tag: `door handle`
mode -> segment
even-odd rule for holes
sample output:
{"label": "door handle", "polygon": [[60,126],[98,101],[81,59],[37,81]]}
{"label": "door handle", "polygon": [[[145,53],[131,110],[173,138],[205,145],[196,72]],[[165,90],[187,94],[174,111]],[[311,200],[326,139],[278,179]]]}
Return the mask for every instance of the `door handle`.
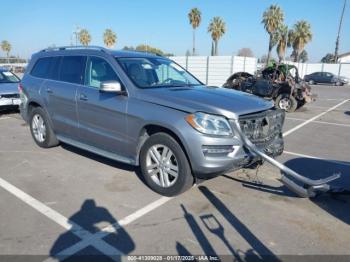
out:
{"label": "door handle", "polygon": [[48,93],[52,94],[53,92],[48,86],[46,89],[47,93]]}
{"label": "door handle", "polygon": [[83,101],[87,101],[88,99],[88,97],[84,94],[80,94],[80,95],[79,99]]}

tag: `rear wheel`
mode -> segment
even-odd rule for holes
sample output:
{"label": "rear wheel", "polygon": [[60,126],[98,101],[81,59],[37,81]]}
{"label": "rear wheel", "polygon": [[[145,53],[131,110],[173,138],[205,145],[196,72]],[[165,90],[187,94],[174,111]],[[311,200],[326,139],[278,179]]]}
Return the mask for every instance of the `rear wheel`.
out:
{"label": "rear wheel", "polygon": [[296,100],[292,95],[288,94],[284,93],[286,94],[280,94],[277,98],[275,102],[277,108],[284,110],[287,112],[294,112],[297,108],[298,104]]}
{"label": "rear wheel", "polygon": [[314,85],[316,83],[312,80],[310,80],[307,82],[311,85]]}
{"label": "rear wheel", "polygon": [[38,107],[36,107],[31,111],[29,120],[31,133],[34,140],[38,146],[45,148],[49,148],[54,146],[58,146],[59,142],[56,137],[48,120],[48,118],[45,112],[42,108]]}
{"label": "rear wheel", "polygon": [[172,196],[177,195],[189,189],[193,185],[194,179],[191,172],[191,169],[186,156],[181,147],[174,138],[165,133],[156,133],[148,138],[141,150],[140,155],[140,160],[141,170],[146,183],[151,189],[160,194],[166,196]]}

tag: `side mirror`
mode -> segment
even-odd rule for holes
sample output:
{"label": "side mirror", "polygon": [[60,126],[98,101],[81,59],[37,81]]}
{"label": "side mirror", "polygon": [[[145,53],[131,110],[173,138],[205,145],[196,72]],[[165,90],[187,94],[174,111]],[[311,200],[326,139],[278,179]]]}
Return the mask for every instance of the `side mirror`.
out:
{"label": "side mirror", "polygon": [[116,81],[104,81],[106,82],[101,82],[100,87],[100,92],[105,92],[118,93],[120,94],[125,92],[122,89],[120,82]]}

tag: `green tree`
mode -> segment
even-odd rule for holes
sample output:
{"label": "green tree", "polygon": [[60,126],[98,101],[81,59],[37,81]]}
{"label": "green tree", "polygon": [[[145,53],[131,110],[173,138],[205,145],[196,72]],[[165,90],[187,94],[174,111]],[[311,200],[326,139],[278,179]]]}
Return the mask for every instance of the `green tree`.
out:
{"label": "green tree", "polygon": [[288,41],[288,27],[284,25],[283,25],[279,27],[278,34],[277,47],[276,49],[279,60],[280,64],[285,57]]}
{"label": "green tree", "polygon": [[288,37],[289,42],[289,46],[292,46],[295,54],[294,57],[294,62],[298,62],[299,61],[299,57],[301,53],[304,49],[307,43],[311,41],[312,39],[311,25],[306,21],[305,20],[301,20],[301,21],[296,22],[292,30],[289,31],[289,35]]}
{"label": "green tree", "polygon": [[79,41],[82,45],[87,46],[88,46],[91,41],[91,36],[87,29],[82,29],[79,33]]}
{"label": "green tree", "polygon": [[1,48],[6,54],[8,62],[9,64],[9,55],[12,48],[11,44],[8,41],[4,40],[1,43]]}
{"label": "green tree", "polygon": [[[138,45],[134,50],[139,51],[152,53],[163,56],[173,56],[173,54],[171,53],[167,53],[163,51],[158,48],[153,47],[148,45],[140,44],[142,45]],[[128,49],[131,50],[133,49]]]}
{"label": "green tree", "polygon": [[106,46],[106,47],[111,48],[116,44],[117,37],[115,33],[110,29],[106,29],[103,35],[103,39],[104,43]]}
{"label": "green tree", "polygon": [[197,8],[192,8],[188,14],[189,21],[192,26],[193,30],[193,46],[192,55],[195,55],[195,31],[198,26],[199,28],[199,26],[201,22],[201,11]]}
{"label": "green tree", "polygon": [[277,43],[276,38],[276,34],[279,28],[280,28],[284,21],[284,14],[281,8],[277,5],[271,5],[263,14],[262,25],[263,23],[265,29],[269,35],[269,42],[267,59],[266,64],[269,64],[270,59],[271,55],[271,52],[273,48],[276,44]]}
{"label": "green tree", "polygon": [[124,50],[129,51],[133,51],[136,49],[132,46],[128,47],[129,46],[125,46],[121,49]]}
{"label": "green tree", "polygon": [[250,57],[254,57],[254,55],[253,51],[249,48],[242,48],[238,51],[237,56]]}
{"label": "green tree", "polygon": [[308,61],[308,54],[306,50],[304,50],[300,53],[299,58],[299,62],[300,60],[303,64],[304,63]]}
{"label": "green tree", "polygon": [[213,39],[214,49],[214,55],[218,55],[218,42],[221,37],[226,33],[226,27],[225,23],[222,18],[218,17],[214,17],[211,21],[208,27],[208,32],[211,33],[212,41]]}
{"label": "green tree", "polygon": [[321,60],[322,63],[333,63],[335,62],[335,58],[334,54],[330,53],[326,54]]}

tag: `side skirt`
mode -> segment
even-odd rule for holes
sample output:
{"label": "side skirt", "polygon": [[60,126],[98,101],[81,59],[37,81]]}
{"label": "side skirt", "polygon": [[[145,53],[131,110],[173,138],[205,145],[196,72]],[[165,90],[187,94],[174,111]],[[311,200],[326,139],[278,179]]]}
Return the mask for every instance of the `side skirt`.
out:
{"label": "side skirt", "polygon": [[137,166],[136,162],[134,159],[125,157],[108,151],[103,150],[93,146],[88,145],[66,137],[60,135],[56,135],[58,140],[73,146],[90,152],[99,155],[116,161],[121,162],[135,166]]}

